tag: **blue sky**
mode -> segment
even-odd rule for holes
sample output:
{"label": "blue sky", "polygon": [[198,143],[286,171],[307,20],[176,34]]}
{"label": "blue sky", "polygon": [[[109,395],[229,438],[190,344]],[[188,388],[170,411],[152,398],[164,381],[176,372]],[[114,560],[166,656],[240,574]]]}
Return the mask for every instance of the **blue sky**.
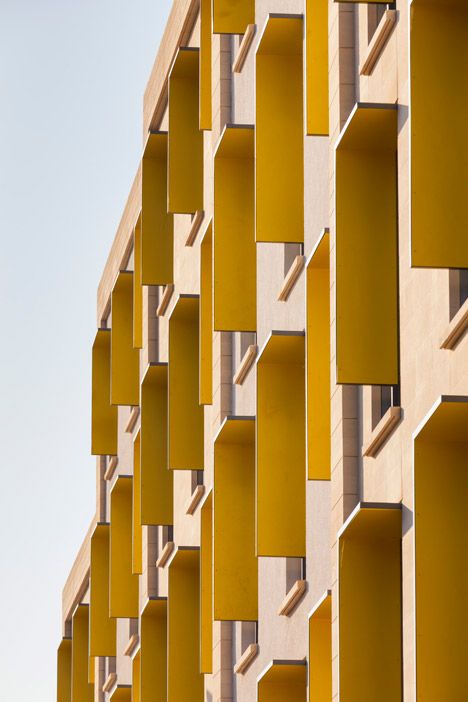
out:
{"label": "blue sky", "polygon": [[0,234],[1,240],[0,317],[2,333],[0,347],[0,572],[0,669],[3,699],[9,702],[49,702],[55,698],[55,655],[60,636],[61,589],[95,509],[95,461],[90,455],[90,350],[96,327],[96,288],[141,154],[142,138],[142,96],[172,2],[163,0],[0,0]]}

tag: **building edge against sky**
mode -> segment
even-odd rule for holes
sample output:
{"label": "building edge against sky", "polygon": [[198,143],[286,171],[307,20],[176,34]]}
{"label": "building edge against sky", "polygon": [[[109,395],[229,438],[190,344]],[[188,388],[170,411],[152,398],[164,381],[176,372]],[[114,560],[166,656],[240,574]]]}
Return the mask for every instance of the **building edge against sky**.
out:
{"label": "building edge against sky", "polygon": [[57,702],[159,701],[372,702],[463,700],[468,689],[468,673],[464,658],[468,645],[466,524],[468,427],[468,213],[466,193],[468,92],[460,68],[468,64],[468,8],[462,0],[406,0],[394,4],[323,0],[175,0],[144,97],[142,158],[98,288],[96,337],[93,347],[91,451],[96,457],[96,513],[63,590],[62,632],[57,661]]}

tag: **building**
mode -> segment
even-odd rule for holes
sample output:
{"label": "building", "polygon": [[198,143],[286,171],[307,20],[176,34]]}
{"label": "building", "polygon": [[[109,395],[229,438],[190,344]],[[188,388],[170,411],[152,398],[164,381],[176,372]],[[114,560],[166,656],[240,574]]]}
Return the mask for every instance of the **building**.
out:
{"label": "building", "polygon": [[467,208],[468,8],[463,0],[399,0],[396,4],[317,0],[200,0],[175,0],[144,98],[142,159],[97,292],[97,335],[93,347],[92,453],[97,457],[97,511],[63,592],[63,637],[58,650],[58,701],[323,702],[461,702],[468,699],[468,579],[466,506],[468,497],[468,212]]}

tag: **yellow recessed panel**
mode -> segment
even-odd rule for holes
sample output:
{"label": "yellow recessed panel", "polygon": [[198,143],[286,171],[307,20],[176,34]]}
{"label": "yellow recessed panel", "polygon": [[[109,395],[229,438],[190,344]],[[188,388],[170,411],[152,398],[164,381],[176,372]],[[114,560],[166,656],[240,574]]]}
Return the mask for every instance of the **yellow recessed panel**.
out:
{"label": "yellow recessed panel", "polygon": [[336,149],[336,331],[337,383],[394,385],[399,383],[398,292],[397,168],[396,151],[397,123],[397,110],[395,105],[378,106],[358,103],[347,123]]}
{"label": "yellow recessed panel", "polygon": [[327,595],[318,607],[309,618],[309,702],[332,702],[332,640],[331,595]]}
{"label": "yellow recessed panel", "polygon": [[257,362],[257,503],[256,508],[257,556],[305,557],[305,488],[306,484],[305,417],[305,335],[275,332],[270,336]]}
{"label": "yellow recessed panel", "polygon": [[117,408],[111,404],[111,388],[110,384],[111,372],[111,329],[98,329],[92,350],[92,455],[117,455]]}
{"label": "yellow recessed panel", "polygon": [[112,303],[111,358],[111,402],[115,405],[139,405],[139,350],[133,347],[133,271],[121,271],[118,276],[113,289],[111,298]]}
{"label": "yellow recessed panel", "polygon": [[113,487],[110,497],[110,515],[111,519],[110,534],[110,616],[126,618],[138,617],[138,593],[139,577],[132,573],[132,488],[133,480],[131,476],[119,476]]}
{"label": "yellow recessed panel", "polygon": [[141,391],[141,523],[148,525],[168,525],[173,523],[173,474],[168,470],[167,437],[167,364],[149,364],[142,382]]}
{"label": "yellow recessed panel", "polygon": [[134,468],[133,477],[132,532],[133,537],[132,558],[132,570],[133,574],[143,574],[142,561],[142,531],[141,508],[141,442],[140,440],[141,434],[140,430],[135,437],[133,448],[134,448],[133,454],[134,458],[133,464]]}
{"label": "yellow recessed panel", "polygon": [[328,67],[328,0],[306,0],[306,78],[307,100],[307,134],[319,136],[329,134],[329,90]]}
{"label": "yellow recessed panel", "polygon": [[212,245],[212,224],[210,223],[202,240],[200,250],[200,286],[201,290],[200,301],[200,386],[200,395],[199,400],[201,405],[212,404],[212,376],[213,372],[212,363],[213,335],[213,268]]}
{"label": "yellow recessed panel", "polygon": [[133,251],[134,255],[133,295],[133,344],[134,348],[141,349],[143,344],[142,336],[143,328],[143,295],[141,269],[141,221],[140,218],[134,230],[134,247]]}
{"label": "yellow recessed panel", "polygon": [[227,126],[224,131],[216,152],[214,162],[214,330],[219,331],[256,331],[256,250],[254,224],[254,127],[231,127]]}
{"label": "yellow recessed panel", "polygon": [[140,636],[141,646],[140,651],[141,663],[141,702],[166,702],[167,696],[167,599],[156,599],[148,601],[141,615],[141,625]]}
{"label": "yellow recessed panel", "polygon": [[149,135],[142,161],[142,204],[141,227],[141,272],[143,285],[164,285],[173,283],[173,215],[167,212],[167,168],[168,134],[163,132],[149,133]]}
{"label": "yellow recessed panel", "polygon": [[90,633],[89,654],[94,657],[101,656],[116,656],[116,621],[109,616],[109,584],[110,570],[109,566],[110,554],[110,524],[101,523],[96,526],[91,538],[90,594]]}
{"label": "yellow recessed panel", "polygon": [[88,683],[88,657],[89,635],[89,606],[80,604],[75,611],[72,621],[72,641],[71,664],[71,702],[93,702],[94,698],[94,685]]}
{"label": "yellow recessed panel", "polygon": [[184,699],[193,702],[203,702],[204,694],[204,678],[200,670],[200,561],[198,549],[179,549],[170,564],[168,578],[168,688],[167,702],[179,702]]}
{"label": "yellow recessed panel", "polygon": [[283,660],[279,661],[273,660],[262,675],[258,681],[257,690],[257,696],[258,702],[306,702],[307,688],[307,668],[304,660],[299,661],[293,660]]}
{"label": "yellow recessed panel", "polygon": [[88,683],[90,683],[94,685],[95,679],[96,658],[90,656],[88,659]]}
{"label": "yellow recessed panel", "polygon": [[200,74],[200,130],[211,130],[212,126],[212,0],[200,0],[200,64],[199,68]]}
{"label": "yellow recessed panel", "polygon": [[132,683],[131,702],[141,702],[141,655],[139,651],[133,659],[132,664]]}
{"label": "yellow recessed panel", "polygon": [[340,691],[341,698],[354,702],[373,702],[377,699],[387,702],[397,702],[402,699],[402,658],[401,639],[402,635],[401,578],[401,505],[367,505],[363,503],[351,516],[339,538],[339,623]]}
{"label": "yellow recessed panel", "polygon": [[63,638],[57,650],[57,702],[71,702],[71,680],[72,658],[72,642],[71,638]]}
{"label": "yellow recessed panel", "polygon": [[306,329],[307,349],[307,444],[308,480],[329,480],[331,472],[331,405],[330,308],[330,275],[329,234],[325,230],[308,264],[306,274],[306,313],[307,325]]}
{"label": "yellow recessed panel", "polygon": [[467,40],[468,34],[468,6],[465,0],[430,2],[426,0],[413,0],[410,6],[411,18],[410,58],[411,82],[411,96],[410,105],[411,127],[411,264],[416,267],[451,268],[468,268],[468,201],[467,194],[468,172],[468,141],[466,137],[466,116],[468,112],[468,92],[466,81],[468,66]]}
{"label": "yellow recessed panel", "polygon": [[214,33],[227,34],[244,34],[248,24],[255,24],[255,0],[213,0],[213,29]]}
{"label": "yellow recessed panel", "polygon": [[201,667],[200,669],[202,673],[212,673],[213,626],[213,524],[212,493],[210,493],[203,505],[201,509],[201,515],[200,586],[201,590],[200,601],[201,610],[200,615],[201,636],[200,640],[201,658]]}
{"label": "yellow recessed panel", "polygon": [[203,208],[203,133],[199,127],[199,49],[184,47],[179,50],[169,76],[169,129],[168,152],[168,211],[172,213],[193,213]]}
{"label": "yellow recessed panel", "polygon": [[304,137],[303,114],[303,17],[270,15],[259,44],[256,56],[256,120],[255,143],[256,187],[256,242],[304,242],[304,162],[303,147]]}
{"label": "yellow recessed panel", "polygon": [[113,690],[109,696],[110,702],[131,702],[131,698],[132,692],[130,685],[117,685]]}
{"label": "yellow recessed panel", "polygon": [[463,700],[468,689],[468,669],[466,665],[466,652],[468,648],[468,614],[466,606],[466,594],[468,590],[468,569],[466,563],[466,546],[468,535],[466,508],[468,493],[467,457],[468,453],[468,398],[443,397],[415,439],[414,448],[414,517],[416,569],[415,574],[416,630],[416,666],[417,702],[437,702],[442,699]]}
{"label": "yellow recessed panel", "polygon": [[253,621],[258,620],[258,565],[255,550],[255,418],[227,418],[216,438],[214,448],[214,620]]}
{"label": "yellow recessed panel", "polygon": [[199,403],[199,296],[180,296],[169,320],[169,369],[168,373],[169,423],[169,469],[180,469],[201,470],[204,466],[204,409]]}

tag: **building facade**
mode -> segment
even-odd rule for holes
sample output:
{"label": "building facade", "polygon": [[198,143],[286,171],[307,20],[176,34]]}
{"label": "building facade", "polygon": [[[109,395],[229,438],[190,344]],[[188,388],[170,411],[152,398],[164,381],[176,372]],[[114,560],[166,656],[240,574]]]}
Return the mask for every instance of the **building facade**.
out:
{"label": "building facade", "polygon": [[466,504],[468,499],[468,137],[468,7],[464,0],[400,0],[395,4],[324,0],[175,0],[144,98],[142,158],[98,290],[92,378],[92,452],[97,461],[96,513],[63,591],[63,635],[58,651],[58,702],[203,702],[376,702],[462,702],[468,699],[468,577]]}

